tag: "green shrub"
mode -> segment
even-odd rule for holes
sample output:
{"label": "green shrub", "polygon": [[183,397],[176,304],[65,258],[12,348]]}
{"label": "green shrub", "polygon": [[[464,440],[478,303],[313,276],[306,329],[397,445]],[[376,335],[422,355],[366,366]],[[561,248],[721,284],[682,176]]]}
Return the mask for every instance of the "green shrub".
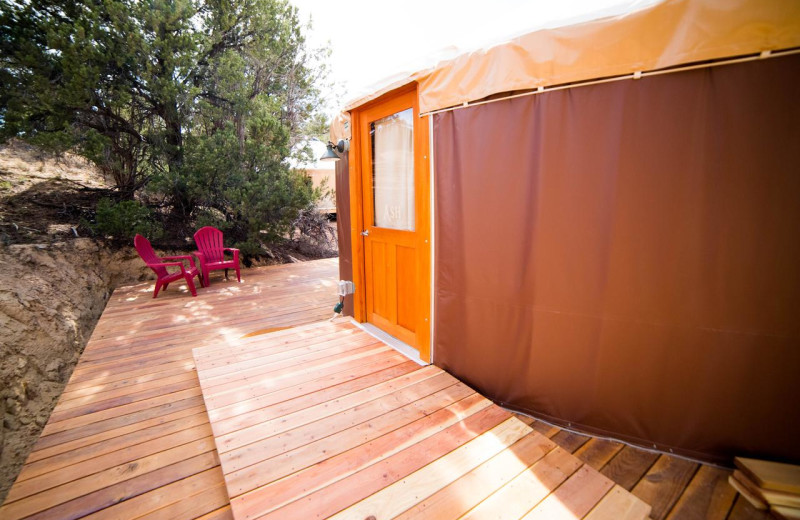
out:
{"label": "green shrub", "polygon": [[162,227],[156,222],[150,209],[137,201],[128,200],[117,203],[107,198],[100,200],[97,206],[95,223],[89,226],[95,233],[118,240],[132,240],[136,234],[140,234],[150,239],[155,239],[161,237],[163,233]]}
{"label": "green shrub", "polygon": [[224,232],[232,228],[232,224],[226,220],[225,215],[219,210],[212,208],[198,208],[195,212],[194,217],[195,227],[198,229],[202,227],[209,226],[214,227]]}

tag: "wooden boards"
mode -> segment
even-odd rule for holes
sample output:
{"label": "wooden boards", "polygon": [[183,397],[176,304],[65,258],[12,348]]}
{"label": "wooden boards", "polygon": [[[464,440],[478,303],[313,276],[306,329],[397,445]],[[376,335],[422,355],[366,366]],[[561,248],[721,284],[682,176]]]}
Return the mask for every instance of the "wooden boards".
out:
{"label": "wooden boards", "polygon": [[737,457],[735,463],[739,470],[751,480],[755,485],[766,490],[783,492],[800,495],[800,466],[776,462]]}
{"label": "wooden boards", "polygon": [[[775,516],[779,518],[800,518],[800,495],[783,491],[775,491],[771,489],[765,489],[754,482],[749,475],[737,469],[733,473],[728,479],[729,484],[757,509],[768,510]],[[791,480],[786,483],[791,485]]]}
{"label": "wooden boards", "polygon": [[797,491],[800,487],[800,467],[787,464],[741,458],[736,458],[735,463],[740,469],[735,470],[729,478],[729,483],[735,489],[757,509],[764,510],[770,510],[777,518],[800,518],[800,495]]}
{"label": "wooden boards", "polygon": [[[587,437],[563,435],[567,450],[530,427],[532,420],[516,418],[434,365],[420,367],[347,321],[319,323],[259,336],[237,348],[197,348],[193,353],[234,517],[238,519],[329,518],[555,518],[644,519],[650,513],[649,506],[570,453],[586,442]],[[592,458],[602,457],[603,449],[595,450]]]}
{"label": "wooden boards", "polygon": [[0,518],[141,518],[187,519],[192,518],[231,518],[229,501],[190,350],[199,346],[229,350],[258,339],[240,340],[241,336],[259,329],[302,326],[329,317],[336,300],[337,260],[327,260],[244,270],[242,284],[214,278],[210,287],[199,289],[196,299],[171,287],[153,300],[151,283],[117,289],[111,297],[55,409],[0,510]]}

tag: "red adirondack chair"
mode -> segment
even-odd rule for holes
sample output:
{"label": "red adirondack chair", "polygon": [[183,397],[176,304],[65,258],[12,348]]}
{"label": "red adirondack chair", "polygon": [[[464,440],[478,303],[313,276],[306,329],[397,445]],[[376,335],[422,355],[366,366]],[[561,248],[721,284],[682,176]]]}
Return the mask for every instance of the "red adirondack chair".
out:
{"label": "red adirondack chair", "polygon": [[[239,250],[235,248],[228,248],[223,246],[223,232],[213,227],[207,226],[198,230],[194,235],[194,239],[198,248],[195,254],[200,262],[200,266],[206,287],[209,285],[209,272],[214,270],[224,269],[226,280],[228,276],[228,269],[235,269],[237,276],[237,280],[241,283],[240,273],[239,254]],[[232,253],[232,259],[225,259],[225,252]]]}
{"label": "red adirondack chair", "polygon": [[[200,282],[201,287],[205,287],[203,280],[195,264],[193,259],[190,255],[158,257],[155,253],[148,239],[138,234],[136,234],[134,241],[136,250],[145,263],[156,273],[157,279],[153,298],[156,298],[161,288],[165,290],[171,282],[181,278],[185,279],[187,285],[193,297],[197,295],[196,289],[192,277],[197,276]],[[180,271],[170,273],[166,267],[179,267]],[[181,260],[188,260],[190,265],[188,269]]]}

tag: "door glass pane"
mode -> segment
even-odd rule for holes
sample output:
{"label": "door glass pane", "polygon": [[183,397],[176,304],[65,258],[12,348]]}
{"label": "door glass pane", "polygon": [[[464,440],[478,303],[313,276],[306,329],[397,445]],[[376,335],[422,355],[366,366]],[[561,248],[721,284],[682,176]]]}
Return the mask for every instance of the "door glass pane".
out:
{"label": "door glass pane", "polygon": [[374,219],[374,226],[379,227],[411,231],[415,230],[413,130],[413,113],[411,108],[375,121],[370,124],[372,152]]}

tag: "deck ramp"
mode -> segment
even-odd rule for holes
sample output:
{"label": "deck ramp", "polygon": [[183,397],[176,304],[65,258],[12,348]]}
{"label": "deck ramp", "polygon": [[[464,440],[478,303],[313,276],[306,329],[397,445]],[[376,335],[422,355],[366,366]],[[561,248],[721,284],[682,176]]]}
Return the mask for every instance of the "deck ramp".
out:
{"label": "deck ramp", "polygon": [[421,367],[348,321],[317,323],[248,338],[235,345],[200,347],[192,351],[234,517],[238,519],[300,519],[477,518],[532,519],[540,518],[647,519],[650,507],[520,420],[435,366]]}

